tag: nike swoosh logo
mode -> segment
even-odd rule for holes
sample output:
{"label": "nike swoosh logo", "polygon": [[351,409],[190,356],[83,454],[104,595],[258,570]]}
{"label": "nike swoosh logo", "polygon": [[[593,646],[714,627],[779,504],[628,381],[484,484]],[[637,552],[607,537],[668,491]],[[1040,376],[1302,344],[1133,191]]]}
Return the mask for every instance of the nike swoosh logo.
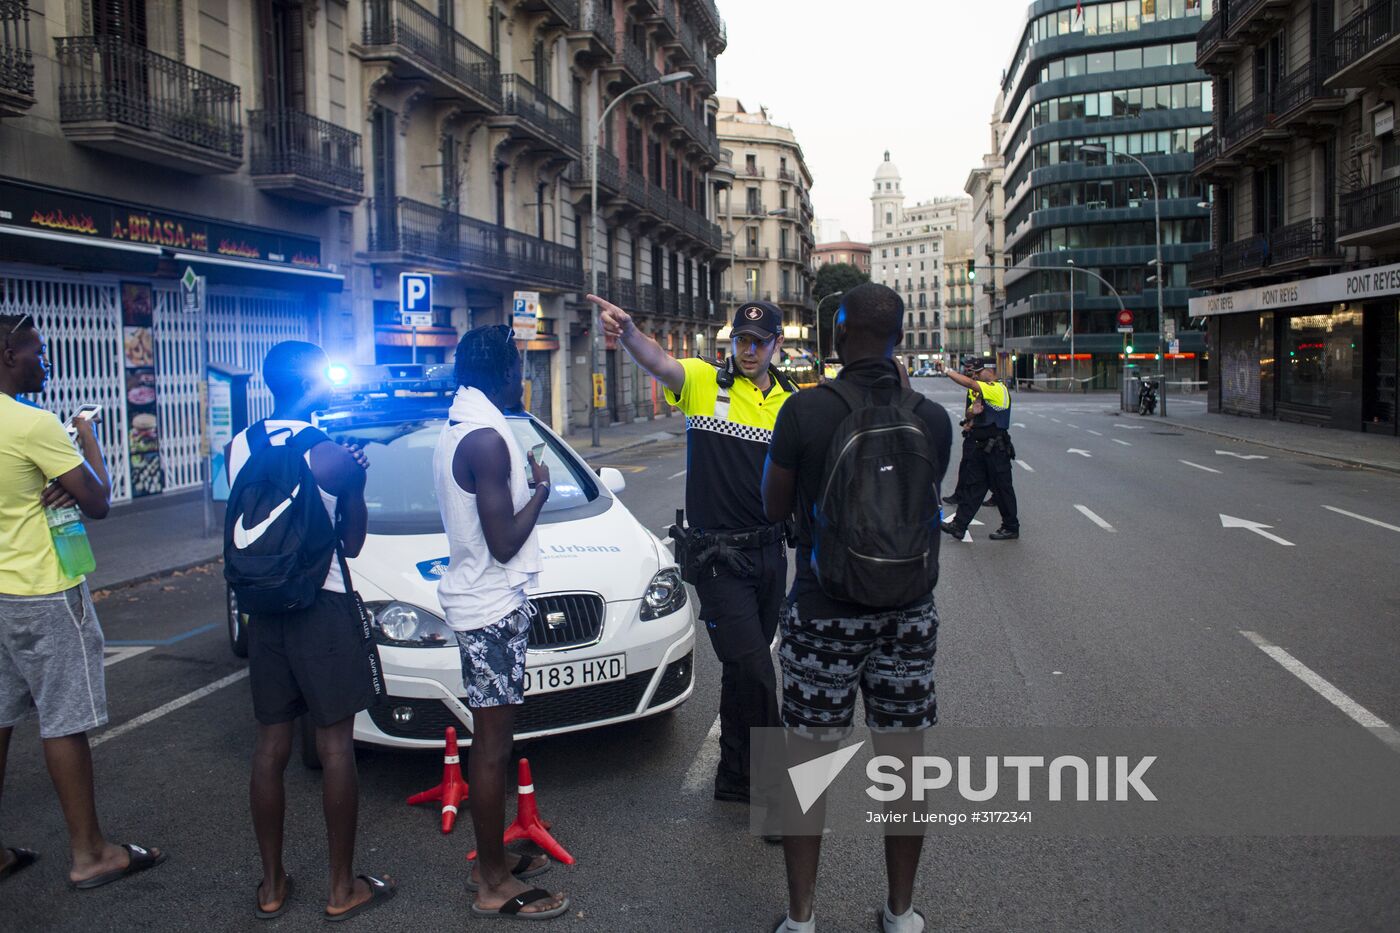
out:
{"label": "nike swoosh logo", "polygon": [[299,485],[292,490],[288,499],[284,501],[271,511],[266,518],[252,527],[247,527],[247,514],[243,515],[241,519],[234,529],[234,542],[236,549],[245,549],[255,543],[290,506],[300,490]]}

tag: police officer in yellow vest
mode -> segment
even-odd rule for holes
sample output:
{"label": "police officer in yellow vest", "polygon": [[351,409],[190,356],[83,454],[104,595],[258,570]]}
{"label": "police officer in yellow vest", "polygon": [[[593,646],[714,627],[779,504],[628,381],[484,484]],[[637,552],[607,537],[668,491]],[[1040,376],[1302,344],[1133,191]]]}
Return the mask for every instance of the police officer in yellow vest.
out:
{"label": "police officer in yellow vest", "polygon": [[972,364],[978,368],[971,376],[949,371],[947,377],[968,390],[968,416],[971,420],[963,451],[963,461],[960,465],[960,501],[954,518],[941,524],[942,529],[960,541],[983,502],[983,498],[989,489],[1001,514],[1001,526],[987,537],[992,540],[1013,540],[1019,537],[1017,506],[1012,480],[1012,461],[1015,455],[1009,434],[1011,403],[1008,388],[996,379],[996,360],[989,357]]}
{"label": "police officer in yellow vest", "polygon": [[599,306],[605,335],[618,340],[635,361],[665,387],[666,400],[686,414],[688,447],[686,501],[689,533],[679,537],[677,558],[699,595],[700,614],[722,667],[720,714],[720,759],[713,789],[716,800],[749,802],[749,729],[780,726],[770,646],[775,636],[786,583],[785,527],[767,522],[762,503],[760,480],[778,410],[796,390],[771,364],[782,340],[782,311],[770,302],[752,301],[739,306],[733,319],[731,352],[723,364],[694,357],[677,361],[650,337],[642,333],[624,310],[591,294],[587,298]]}

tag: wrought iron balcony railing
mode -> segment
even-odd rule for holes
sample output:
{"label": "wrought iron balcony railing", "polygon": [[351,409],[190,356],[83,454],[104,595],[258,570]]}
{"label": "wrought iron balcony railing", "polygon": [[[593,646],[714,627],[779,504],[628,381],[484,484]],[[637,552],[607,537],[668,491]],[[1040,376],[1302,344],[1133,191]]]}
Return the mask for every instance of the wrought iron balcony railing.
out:
{"label": "wrought iron balcony railing", "polygon": [[1349,66],[1391,40],[1400,36],[1400,5],[1390,0],[1372,0],[1369,6],[1340,27],[1333,36],[1328,74],[1333,74]]}
{"label": "wrought iron balcony railing", "polygon": [[1328,89],[1323,84],[1326,74],[1326,66],[1315,58],[1285,77],[1273,91],[1273,108],[1276,119],[1280,120],[1304,105],[1314,100],[1333,99],[1341,102],[1345,95],[1344,89]]}
{"label": "wrought iron balcony railing", "polygon": [[371,200],[369,213],[371,218],[370,251],[378,253],[399,253],[467,267],[496,276],[506,274],[518,276],[523,282],[577,289],[583,286],[582,260],[579,250],[405,198],[399,198],[388,204]]}
{"label": "wrought iron balcony railing", "polygon": [[576,152],[581,148],[580,125],[578,117],[518,74],[508,74],[501,77],[501,92],[504,113],[518,117],[544,137]]}
{"label": "wrought iron balcony railing", "polygon": [[243,141],[239,87],[114,35],[67,37],[55,38],[56,54],[60,67],[59,102],[60,118],[63,123],[112,123],[145,131],[232,159],[241,161]]}
{"label": "wrought iron balcony railing", "polygon": [[500,73],[497,59],[462,35],[449,24],[411,0],[365,0],[363,42],[367,48],[387,47],[400,50],[409,57],[447,76],[498,107],[501,103]]}
{"label": "wrought iron balcony railing", "polygon": [[1196,59],[1198,63],[1205,60],[1218,46],[1224,35],[1227,23],[1227,8],[1222,0],[1218,0],[1215,15],[1204,21],[1196,36]]}
{"label": "wrought iron balcony railing", "polygon": [[596,40],[607,49],[612,50],[616,48],[615,37],[615,24],[611,8],[602,0],[584,0],[580,11],[579,28],[583,31],[592,33]]}
{"label": "wrought iron balcony railing", "polygon": [[1400,224],[1400,178],[1393,178],[1340,196],[1340,218],[1339,236],[1347,237]]}
{"label": "wrought iron balcony railing", "polygon": [[1330,218],[1309,218],[1277,229],[1268,234],[1268,251],[1267,264],[1272,267],[1303,260],[1330,258],[1337,255],[1333,222]]}
{"label": "wrought iron balcony railing", "polygon": [[29,9],[27,0],[0,0],[0,95],[17,104],[32,102],[34,91],[34,76],[29,29]]}
{"label": "wrought iron balcony railing", "polygon": [[1260,235],[1255,235],[1223,246],[1220,250],[1220,275],[1224,277],[1262,269],[1267,260],[1269,245],[1267,237]]}
{"label": "wrought iron balcony railing", "polygon": [[357,193],[363,191],[363,171],[361,165],[361,138],[358,134],[302,112],[289,110],[250,111],[250,175],[294,175],[325,185]]}

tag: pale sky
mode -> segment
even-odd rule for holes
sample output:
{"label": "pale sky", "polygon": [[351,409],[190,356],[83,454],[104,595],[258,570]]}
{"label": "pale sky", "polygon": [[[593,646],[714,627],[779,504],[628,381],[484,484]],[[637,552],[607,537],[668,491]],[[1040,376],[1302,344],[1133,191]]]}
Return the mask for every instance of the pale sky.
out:
{"label": "pale sky", "polygon": [[765,0],[719,0],[718,6],[728,25],[728,48],[717,60],[719,94],[739,98],[750,112],[766,105],[774,122],[792,127],[814,178],[812,198],[824,240],[836,240],[842,227],[857,241],[869,241],[873,176],[886,148],[901,171],[906,203],[962,193],[967,176],[990,145],[989,124],[1003,68],[1010,62],[1030,0]]}

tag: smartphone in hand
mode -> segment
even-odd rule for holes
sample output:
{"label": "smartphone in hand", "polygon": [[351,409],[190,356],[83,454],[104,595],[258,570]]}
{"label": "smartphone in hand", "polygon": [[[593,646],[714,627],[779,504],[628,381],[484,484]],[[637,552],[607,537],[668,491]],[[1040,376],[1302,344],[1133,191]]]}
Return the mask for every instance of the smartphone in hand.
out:
{"label": "smartphone in hand", "polygon": [[543,442],[542,442],[533,446],[530,451],[530,455],[536,463],[541,463],[543,455],[547,445]]}
{"label": "smartphone in hand", "polygon": [[79,421],[100,422],[102,411],[102,406],[94,404],[85,404],[78,409],[70,418],[70,424],[74,424]]}

